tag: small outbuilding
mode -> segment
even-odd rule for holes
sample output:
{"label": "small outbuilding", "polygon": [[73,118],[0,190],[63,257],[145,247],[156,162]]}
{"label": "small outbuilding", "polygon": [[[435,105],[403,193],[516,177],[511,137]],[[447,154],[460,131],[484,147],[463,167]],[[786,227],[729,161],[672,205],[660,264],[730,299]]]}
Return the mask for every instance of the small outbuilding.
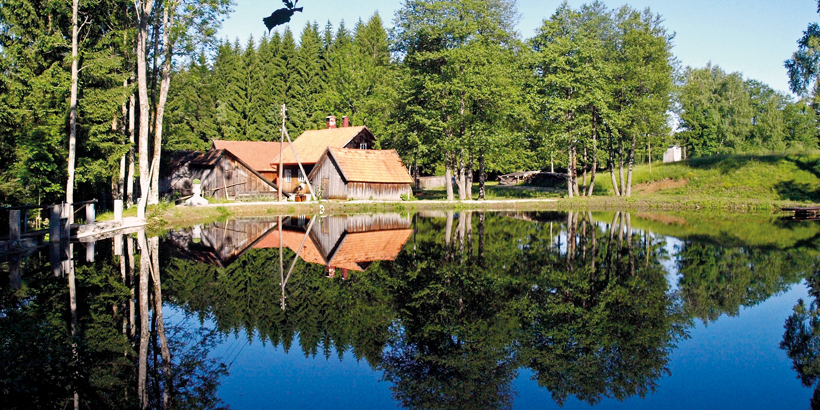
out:
{"label": "small outbuilding", "polygon": [[682,155],[683,151],[682,147],[675,145],[668,147],[663,156],[663,162],[668,163],[681,161],[683,156]]}
{"label": "small outbuilding", "polygon": [[191,195],[192,182],[198,178],[201,182],[202,196],[235,199],[245,197],[268,196],[276,194],[276,187],[274,183],[257,171],[250,165],[226,149],[213,149],[203,153],[192,151],[175,152],[170,155],[170,160],[161,174],[160,193],[181,196]]}
{"label": "small outbuilding", "polygon": [[319,159],[308,177],[312,184],[316,193],[324,199],[339,199],[343,200],[356,199],[400,200],[402,195],[412,195],[411,187],[414,181],[403,165],[399,156],[395,150],[378,150],[352,149],[328,147]]}

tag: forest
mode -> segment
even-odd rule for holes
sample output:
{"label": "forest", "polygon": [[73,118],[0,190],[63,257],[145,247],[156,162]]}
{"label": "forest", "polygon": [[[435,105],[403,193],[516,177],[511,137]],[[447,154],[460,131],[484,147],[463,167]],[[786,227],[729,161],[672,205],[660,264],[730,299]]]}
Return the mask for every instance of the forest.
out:
{"label": "forest", "polygon": [[689,157],[729,154],[802,152],[818,149],[818,120],[816,84],[819,28],[811,24],[785,67],[793,95],[711,64],[704,67],[683,67],[672,53],[674,33],[659,14],[625,5],[612,8],[599,0],[573,9],[565,2],[547,17],[532,38],[523,38],[516,30],[516,0],[405,0],[389,27],[378,13],[352,25],[307,23],[299,30],[285,25],[260,38],[228,39],[216,36],[221,22],[231,13],[231,0],[74,0],[72,5],[54,0],[7,0],[0,11],[0,204],[32,204],[98,198],[104,204],[120,198],[144,214],[146,205],[159,203],[158,181],[163,152],[185,149],[206,150],[214,139],[271,141],[280,138],[280,105],[287,104],[287,130],[294,138],[305,130],[321,128],[327,115],[349,116],[353,125],[367,125],[379,139],[379,148],[397,150],[412,172],[421,175],[447,175],[447,198],[473,199],[470,187],[477,178],[481,198],[488,175],[525,170],[567,172],[567,196],[593,196],[597,173],[609,174],[613,195],[631,196],[633,166],[650,158],[659,160],[667,144],[683,145]]}

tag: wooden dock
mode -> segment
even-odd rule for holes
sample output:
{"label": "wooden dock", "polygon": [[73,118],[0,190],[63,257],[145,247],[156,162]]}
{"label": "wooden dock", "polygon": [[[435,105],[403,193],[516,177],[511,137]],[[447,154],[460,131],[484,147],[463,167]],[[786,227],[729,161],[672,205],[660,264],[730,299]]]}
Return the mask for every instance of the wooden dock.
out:
{"label": "wooden dock", "polygon": [[793,220],[820,220],[820,217],[818,217],[818,213],[820,213],[820,206],[812,206],[810,207],[787,207],[781,208],[781,211],[786,212],[794,212]]}

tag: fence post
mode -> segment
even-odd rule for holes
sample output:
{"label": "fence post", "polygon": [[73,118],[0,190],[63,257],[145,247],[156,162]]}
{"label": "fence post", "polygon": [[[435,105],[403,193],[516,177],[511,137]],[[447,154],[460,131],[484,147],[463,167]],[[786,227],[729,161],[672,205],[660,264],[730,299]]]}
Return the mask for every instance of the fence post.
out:
{"label": "fence post", "polygon": [[86,213],[86,224],[90,224],[95,222],[95,204],[93,203],[89,203],[85,205]]}
{"label": "fence post", "polygon": [[114,221],[118,221],[122,220],[123,206],[123,201],[121,200],[114,200]]}

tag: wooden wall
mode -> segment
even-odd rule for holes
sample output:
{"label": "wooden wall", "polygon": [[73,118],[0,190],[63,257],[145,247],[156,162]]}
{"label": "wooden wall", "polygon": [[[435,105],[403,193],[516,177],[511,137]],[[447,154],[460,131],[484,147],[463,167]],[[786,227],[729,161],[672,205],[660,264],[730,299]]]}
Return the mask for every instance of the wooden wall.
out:
{"label": "wooden wall", "polygon": [[360,149],[360,143],[367,143],[367,149],[375,149],[374,144],[375,146],[375,138],[370,137],[370,136],[363,132],[358,135],[354,138],[347,144],[342,148],[356,149]]}
{"label": "wooden wall", "polygon": [[[302,183],[298,179],[298,175],[299,169],[298,165],[283,165],[283,169],[288,170],[286,169],[291,169],[291,181],[286,183],[283,171],[281,181],[282,193],[293,193],[295,188]],[[313,168],[315,164],[306,164],[302,163],[303,167],[305,171],[305,176],[309,175]],[[305,189],[307,190],[299,193],[309,193],[309,190]],[[316,190],[316,186],[314,184],[313,188]]]}
{"label": "wooden wall", "polygon": [[412,193],[410,184],[397,184],[371,183],[351,182],[346,184],[347,198],[352,199],[356,199],[393,200],[400,200],[402,194],[408,195]]}
{"label": "wooden wall", "polygon": [[275,188],[268,184],[230,155],[223,155],[213,167],[191,166],[191,179],[201,179],[203,196],[210,196],[223,199],[227,196],[234,198],[238,195],[259,195],[275,193]]}
{"label": "wooden wall", "polygon": [[347,200],[347,196],[345,184],[338,169],[329,156],[325,156],[321,163],[317,164],[318,170],[311,181],[316,191],[321,189],[322,199],[336,199]]}
{"label": "wooden wall", "polygon": [[326,156],[322,162],[316,165],[320,168],[313,177],[311,181],[315,190],[322,189],[322,199],[337,199],[342,200],[353,199],[396,200],[400,200],[402,194],[412,194],[410,184],[394,184],[359,182],[353,182],[345,183],[342,177],[339,169],[329,156]]}

